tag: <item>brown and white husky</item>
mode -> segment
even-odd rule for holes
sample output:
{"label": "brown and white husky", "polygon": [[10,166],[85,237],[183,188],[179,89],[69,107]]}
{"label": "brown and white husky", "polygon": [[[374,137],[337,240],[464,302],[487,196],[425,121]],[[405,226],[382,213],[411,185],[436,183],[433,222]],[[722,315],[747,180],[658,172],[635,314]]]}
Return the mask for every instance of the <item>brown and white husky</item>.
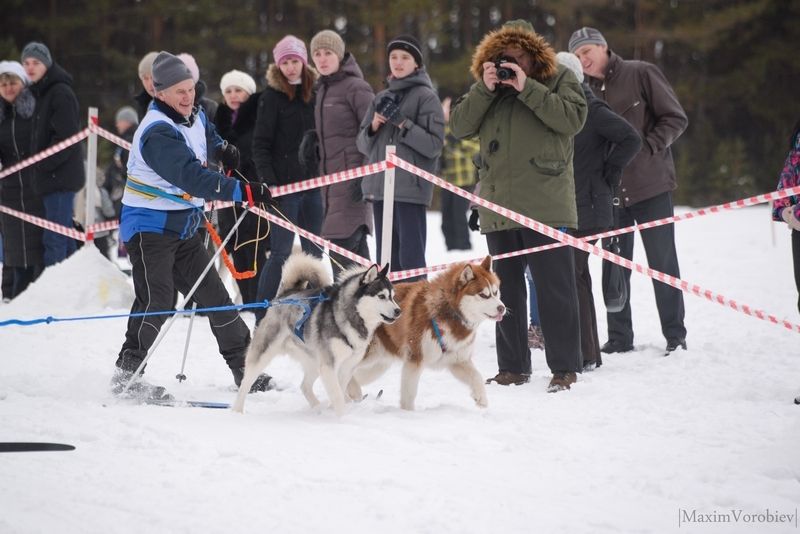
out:
{"label": "brown and white husky", "polygon": [[401,360],[403,364],[401,383],[401,408],[413,411],[419,382],[423,368],[447,368],[456,378],[469,386],[472,397],[480,408],[488,405],[483,378],[472,362],[473,349],[478,325],[487,320],[501,321],[507,309],[500,300],[499,279],[491,269],[491,257],[487,256],[480,264],[459,263],[454,265],[433,280],[394,284],[395,298],[402,310],[400,318],[393,323],[379,326],[363,360],[357,367],[348,386],[348,394],[354,401],[362,398],[361,386],[373,381],[383,374],[393,362]]}

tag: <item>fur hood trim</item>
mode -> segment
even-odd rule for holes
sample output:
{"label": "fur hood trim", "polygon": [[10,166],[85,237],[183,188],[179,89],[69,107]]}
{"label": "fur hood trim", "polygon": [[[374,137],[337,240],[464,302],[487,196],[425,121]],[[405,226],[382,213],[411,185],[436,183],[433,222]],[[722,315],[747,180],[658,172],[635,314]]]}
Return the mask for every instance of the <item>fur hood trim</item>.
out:
{"label": "fur hood trim", "polygon": [[485,35],[474,52],[470,69],[476,81],[481,81],[483,72],[483,63],[496,60],[508,48],[520,48],[530,54],[533,60],[533,73],[531,77],[537,81],[542,82],[554,76],[557,72],[557,61],[555,51],[543,37],[531,30],[527,29],[522,25],[508,24],[497,30],[492,31]]}
{"label": "fur hood trim", "polygon": [[[273,63],[269,65],[269,66],[265,76],[268,86],[280,92],[285,92],[281,80],[281,76],[279,68],[277,64]],[[306,68],[311,72],[314,82],[319,78],[318,72],[311,66],[307,65]]]}

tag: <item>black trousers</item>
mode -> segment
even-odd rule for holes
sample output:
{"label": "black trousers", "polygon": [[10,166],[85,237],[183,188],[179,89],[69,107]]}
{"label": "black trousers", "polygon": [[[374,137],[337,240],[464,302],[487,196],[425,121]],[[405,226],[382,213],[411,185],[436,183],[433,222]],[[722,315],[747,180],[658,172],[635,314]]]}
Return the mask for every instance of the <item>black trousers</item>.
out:
{"label": "black trousers", "polygon": [[[602,361],[597,327],[596,310],[592,290],[592,281],[588,263],[591,254],[576,248],[572,248],[575,260],[576,284],[579,307],[582,361],[583,365],[594,363],[598,366],[602,365]],[[596,234],[602,230],[582,231],[576,234],[576,238]],[[598,240],[591,240],[590,244],[594,245]]]}
{"label": "black trousers", "polygon": [[795,282],[798,292],[798,311],[800,311],[800,231],[794,230],[792,232],[792,240],[793,262]]}
{"label": "black trousers", "polygon": [[[328,239],[330,242],[349,251],[368,259],[370,255],[367,238],[369,232],[366,224],[358,227],[350,237],[341,239],[335,238]],[[332,270],[334,277],[338,277],[341,272],[356,264],[357,263],[335,252],[330,251],[329,254],[331,260]]]}
{"label": "black trousers", "polygon": [[[152,233],[138,233],[125,243],[131,261],[135,295],[131,313],[163,311],[172,309],[174,290],[187,294],[211,259],[199,235],[184,240],[171,236]],[[231,369],[244,366],[245,352],[250,340],[249,330],[236,311],[208,312],[208,318],[220,352]],[[116,365],[130,371],[135,370],[155,340],[168,315],[154,315],[129,318],[124,342]],[[216,271],[213,267],[205,276],[192,298],[201,307],[231,306],[231,300]]]}
{"label": "black trousers", "polygon": [[[680,274],[674,236],[674,224],[669,224],[641,231],[641,237],[645,250],[649,267],[653,269],[679,278]],[[659,281],[653,280],[655,298],[664,338],[686,338],[684,322],[685,311],[682,291]],[[627,207],[621,207],[619,211],[619,228],[669,217],[674,215],[671,192],[667,192]],[[617,313],[607,313],[609,340],[625,345],[632,345],[634,338],[630,300],[630,281],[631,271],[626,269],[625,276],[629,298],[623,310]],[[628,259],[633,258],[634,232],[618,236],[622,256]],[[603,269],[607,268],[607,262],[603,262]]]}
{"label": "black trousers", "polygon": [[[471,246],[467,212],[469,208],[470,201],[449,191],[442,189],[440,192],[441,216],[442,218],[441,227],[445,240],[446,246],[448,250],[470,250]],[[473,189],[472,185],[464,188],[469,191]]]}
{"label": "black trousers", "polygon": [[[394,202],[391,256],[391,271],[399,271],[426,267],[426,261],[425,256],[427,232],[426,205],[403,202]],[[373,207],[375,226],[377,264],[381,265],[387,260],[381,258],[383,211],[384,201],[374,201]],[[408,282],[426,278],[426,276],[407,278]]]}
{"label": "black trousers", "polygon": [[[552,372],[579,372],[582,368],[580,332],[573,252],[570,247],[561,247],[552,250],[495,261],[493,268],[501,280],[501,297],[508,310],[506,317],[496,325],[496,338],[498,365],[500,371],[527,374],[531,373],[531,356],[527,341],[527,297],[525,273],[526,265],[530,267],[535,284],[542,330],[545,340],[546,363]],[[548,244],[554,240],[529,229],[513,229],[486,234],[488,249],[492,255]]]}

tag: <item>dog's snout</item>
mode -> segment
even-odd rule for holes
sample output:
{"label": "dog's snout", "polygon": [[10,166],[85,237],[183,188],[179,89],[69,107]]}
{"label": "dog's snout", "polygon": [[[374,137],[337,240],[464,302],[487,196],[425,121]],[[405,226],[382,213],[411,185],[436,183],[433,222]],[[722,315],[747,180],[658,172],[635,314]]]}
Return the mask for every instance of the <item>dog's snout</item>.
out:
{"label": "dog's snout", "polygon": [[396,307],[394,311],[394,317],[397,318],[401,315],[401,309],[398,307]]}
{"label": "dog's snout", "polygon": [[497,306],[497,310],[499,314],[504,315],[506,311],[505,305],[501,304]]}

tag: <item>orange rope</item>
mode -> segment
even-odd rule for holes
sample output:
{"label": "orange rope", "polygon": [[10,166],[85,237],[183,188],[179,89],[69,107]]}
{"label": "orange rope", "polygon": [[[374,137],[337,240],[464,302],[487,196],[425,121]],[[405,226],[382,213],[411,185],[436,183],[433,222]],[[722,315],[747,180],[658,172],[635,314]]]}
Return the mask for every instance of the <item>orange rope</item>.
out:
{"label": "orange rope", "polygon": [[252,278],[256,276],[256,270],[241,272],[237,271],[226,250],[222,246],[222,241],[219,235],[216,231],[211,223],[205,218],[205,225],[213,241],[217,247],[221,249],[221,253],[224,263],[231,273],[234,279],[239,280],[243,280]]}

